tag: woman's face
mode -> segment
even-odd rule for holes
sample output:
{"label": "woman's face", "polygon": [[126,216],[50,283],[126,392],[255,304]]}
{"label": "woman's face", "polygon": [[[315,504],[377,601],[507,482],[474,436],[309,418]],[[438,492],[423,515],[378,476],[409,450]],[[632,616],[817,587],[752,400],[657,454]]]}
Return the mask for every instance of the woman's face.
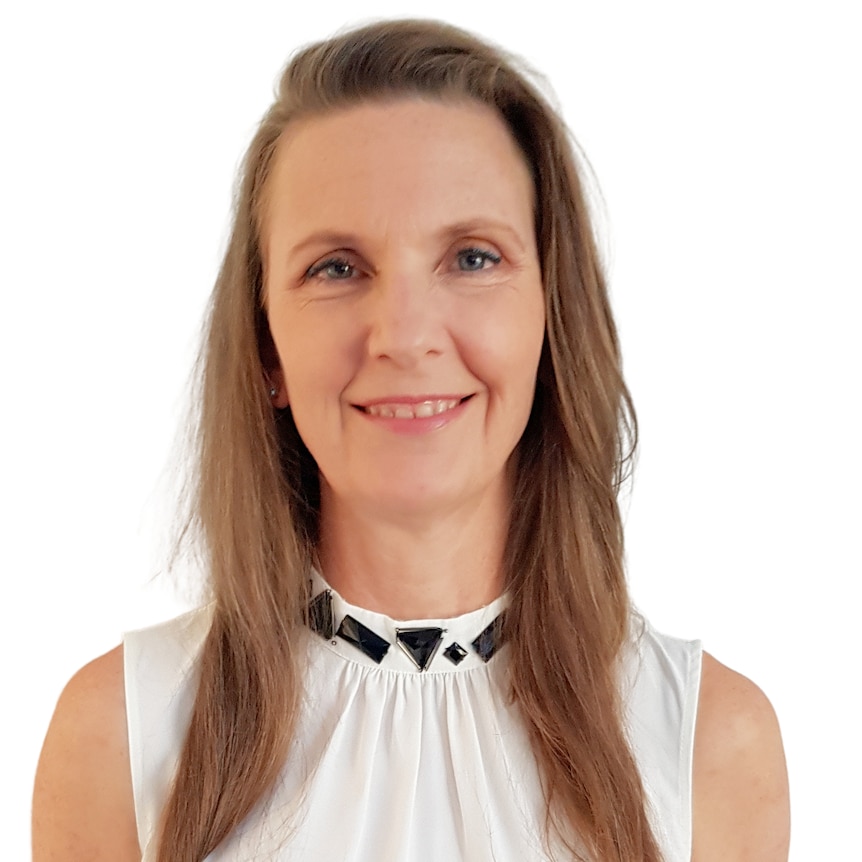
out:
{"label": "woman's face", "polygon": [[263,235],[266,309],[279,363],[272,373],[278,407],[290,406],[299,432],[319,466],[324,516],[329,501],[400,517],[450,512],[509,492],[507,463],[522,434],[530,413],[544,332],[544,298],[534,233],[534,191],[528,166],[501,118],[479,103],[404,99],[353,107],[297,122],[283,136],[268,183]]}

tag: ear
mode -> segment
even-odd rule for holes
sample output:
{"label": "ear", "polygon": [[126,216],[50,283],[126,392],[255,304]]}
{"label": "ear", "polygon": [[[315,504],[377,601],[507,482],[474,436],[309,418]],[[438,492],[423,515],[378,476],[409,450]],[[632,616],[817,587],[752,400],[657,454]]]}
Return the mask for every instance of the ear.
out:
{"label": "ear", "polygon": [[278,409],[285,409],[289,404],[289,399],[286,382],[277,351],[265,316],[259,322],[259,353],[264,375],[264,383],[273,406]]}
{"label": "ear", "polygon": [[289,397],[286,383],[283,372],[279,364],[268,373],[268,384],[269,388],[268,392],[273,406],[278,409],[283,409],[289,406]]}

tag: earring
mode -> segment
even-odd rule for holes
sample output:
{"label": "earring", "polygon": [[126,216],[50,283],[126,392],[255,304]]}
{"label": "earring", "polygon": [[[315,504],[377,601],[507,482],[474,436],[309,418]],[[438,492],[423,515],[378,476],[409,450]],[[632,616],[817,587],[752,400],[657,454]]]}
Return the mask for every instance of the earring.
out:
{"label": "earring", "polygon": [[277,388],[273,386],[271,386],[269,391],[270,397],[270,398],[274,399],[277,396],[278,392]]}

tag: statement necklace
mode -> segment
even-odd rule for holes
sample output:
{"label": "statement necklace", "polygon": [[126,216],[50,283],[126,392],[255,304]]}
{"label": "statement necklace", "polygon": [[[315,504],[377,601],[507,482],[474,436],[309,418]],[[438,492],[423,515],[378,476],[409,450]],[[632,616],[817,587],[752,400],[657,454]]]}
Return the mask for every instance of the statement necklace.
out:
{"label": "statement necklace", "polygon": [[[330,641],[337,637],[352,645],[379,665],[393,644],[349,614],[344,615],[337,626],[334,613],[332,589],[325,589],[309,602],[307,616],[309,627],[323,638]],[[440,627],[395,627],[395,642],[421,673],[427,669],[437,654],[447,629]],[[503,644],[503,614],[501,613],[476,636],[468,645],[486,664]],[[468,648],[453,640],[441,654],[456,667],[468,656]]]}

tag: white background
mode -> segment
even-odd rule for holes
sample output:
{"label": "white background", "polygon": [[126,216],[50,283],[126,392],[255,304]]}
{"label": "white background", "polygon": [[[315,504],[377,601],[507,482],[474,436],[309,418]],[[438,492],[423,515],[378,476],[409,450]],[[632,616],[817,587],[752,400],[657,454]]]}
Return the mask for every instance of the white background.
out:
{"label": "white background", "polygon": [[794,861],[850,858],[858,851],[859,755],[856,645],[860,505],[859,316],[862,171],[860,28],[848,2],[567,2],[565,18],[544,0],[511,6],[448,0],[350,3],[201,2],[20,3],[0,21],[0,147],[0,366],[2,373],[0,505],[3,573],[3,859],[26,859],[31,785],[38,751],[58,693],[75,668],[117,643],[122,630],[166,617],[185,606],[161,572],[173,511],[174,445],[202,313],[224,242],[235,167],[291,50],[355,21],[395,14],[443,17],[502,43],[546,74],[593,166],[606,200],[608,258],[628,377],[641,420],[641,455],[628,516],[628,557],[634,597],[658,627],[671,633],[700,638],[717,657],[755,679],[771,697],[782,723],[791,777]]}

